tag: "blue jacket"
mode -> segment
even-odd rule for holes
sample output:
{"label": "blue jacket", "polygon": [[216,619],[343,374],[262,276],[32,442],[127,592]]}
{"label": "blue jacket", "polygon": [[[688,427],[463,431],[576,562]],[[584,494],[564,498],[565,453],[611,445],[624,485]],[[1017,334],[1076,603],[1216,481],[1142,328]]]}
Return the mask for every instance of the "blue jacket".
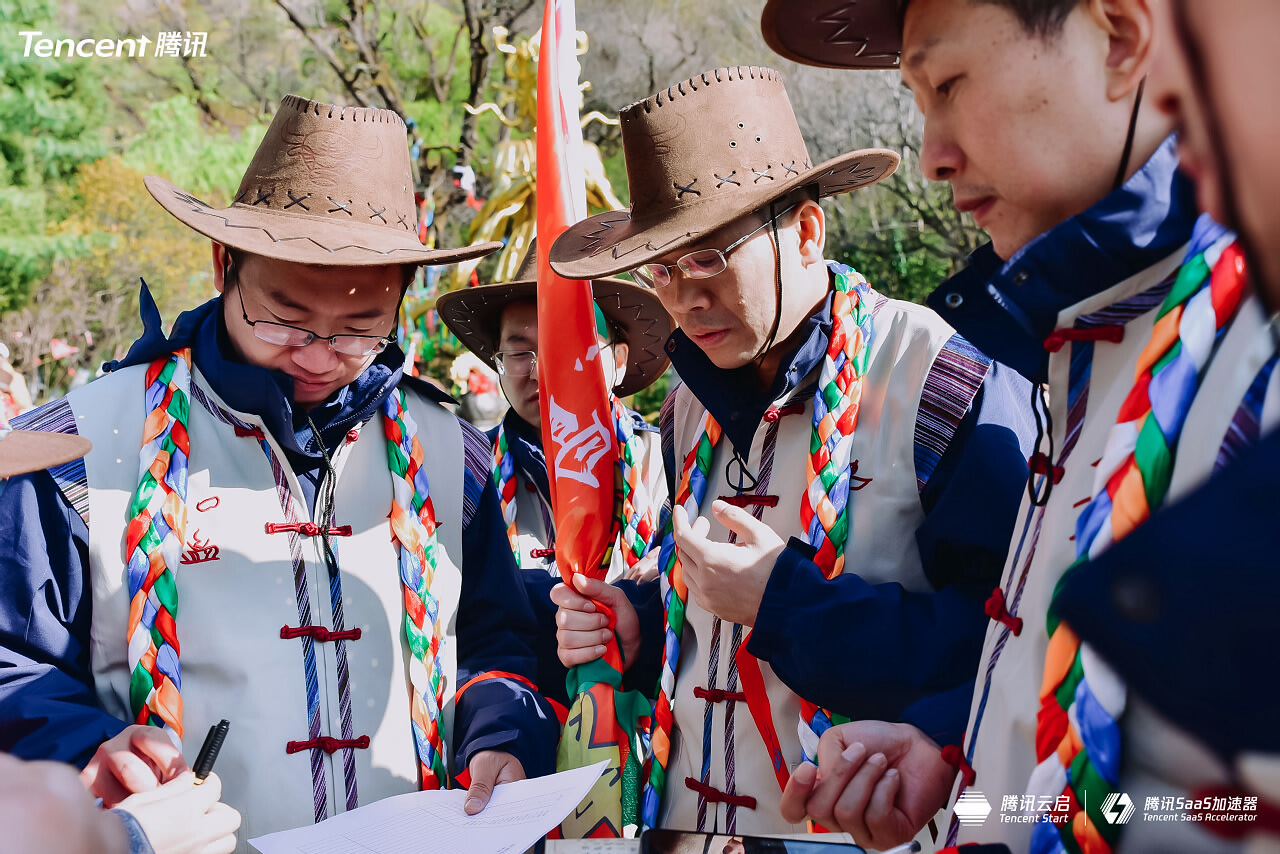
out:
{"label": "blue jacket", "polygon": [[[84,765],[99,745],[127,725],[97,708],[89,655],[89,632],[92,618],[87,559],[88,527],[66,495],[86,482],[82,460],[60,468],[11,479],[0,495],[0,748],[26,758],[56,759]],[[535,678],[533,613],[523,595],[501,521],[497,496],[486,462],[490,457],[484,435],[463,423],[467,462],[464,478],[464,503],[475,510],[464,520],[462,584],[456,627],[459,686],[481,673],[500,671]],[[141,302],[145,333],[114,368],[143,363],[183,346],[192,346],[194,361],[215,392],[237,410],[257,413],[284,448],[312,506],[325,464],[305,418],[292,410],[292,381],[284,375],[231,360],[219,298],[181,315],[167,339],[162,332],[158,313],[144,286]],[[457,703],[451,742],[458,768],[465,768],[472,754],[483,749],[505,750],[518,757],[529,777],[553,771],[558,731],[555,717],[537,693],[515,679],[493,678],[472,685]],[[430,399],[445,402],[451,399],[430,385],[402,375],[403,353],[393,345],[333,400],[310,411],[326,447],[335,447],[348,429],[374,416],[386,394],[403,382]],[[37,427],[56,402],[19,419],[27,427]]]}

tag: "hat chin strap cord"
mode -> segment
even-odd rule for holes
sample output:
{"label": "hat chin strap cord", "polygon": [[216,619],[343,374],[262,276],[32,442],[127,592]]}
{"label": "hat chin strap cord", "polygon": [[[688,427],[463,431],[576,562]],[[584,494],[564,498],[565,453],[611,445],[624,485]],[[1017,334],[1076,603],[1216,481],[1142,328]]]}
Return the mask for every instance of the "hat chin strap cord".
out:
{"label": "hat chin strap cord", "polygon": [[1118,171],[1113,186],[1113,190],[1118,189],[1124,184],[1129,161],[1131,156],[1139,112],[1146,80],[1145,75],[1140,82],[1136,92],[1135,100],[1132,110],[1126,138]]}
{"label": "hat chin strap cord", "polygon": [[751,361],[758,367],[775,342],[781,319],[782,305],[781,253],[773,201],[769,205],[769,218],[771,238],[775,252],[775,315],[770,332],[765,342]]}

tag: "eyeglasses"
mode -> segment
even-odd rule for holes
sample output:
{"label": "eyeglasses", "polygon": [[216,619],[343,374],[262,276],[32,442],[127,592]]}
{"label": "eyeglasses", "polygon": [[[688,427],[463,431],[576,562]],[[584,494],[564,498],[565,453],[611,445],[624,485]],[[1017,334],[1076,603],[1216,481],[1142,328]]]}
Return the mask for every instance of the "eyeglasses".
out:
{"label": "eyeglasses", "polygon": [[352,334],[338,334],[325,337],[306,329],[286,324],[269,321],[250,320],[245,309],[242,292],[243,282],[236,289],[241,305],[243,318],[252,329],[256,338],[271,345],[291,347],[305,347],[315,340],[327,341],[330,348],[340,354],[350,356],[368,356],[382,352],[387,345],[395,341],[395,337]]}
{"label": "eyeglasses", "polygon": [[[678,259],[674,265],[685,277],[693,279],[703,279],[712,277],[724,271],[727,267],[727,255],[749,240],[760,231],[799,206],[798,201],[772,217],[766,218],[764,222],[736,240],[723,250],[712,248],[700,249],[686,254]],[[647,263],[633,270],[633,275],[644,283],[656,288],[664,288],[670,284],[673,274],[672,266],[655,263]]]}
{"label": "eyeglasses", "polygon": [[528,350],[524,351],[497,351],[494,356],[497,370],[500,375],[516,378],[522,378],[531,376],[537,365],[537,355],[535,351]]}

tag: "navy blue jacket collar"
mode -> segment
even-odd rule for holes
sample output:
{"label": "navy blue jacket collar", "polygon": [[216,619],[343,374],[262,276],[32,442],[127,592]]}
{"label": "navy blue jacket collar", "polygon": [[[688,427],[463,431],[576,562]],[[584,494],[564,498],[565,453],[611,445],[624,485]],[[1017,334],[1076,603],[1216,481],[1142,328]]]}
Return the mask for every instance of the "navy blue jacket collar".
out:
{"label": "navy blue jacket collar", "polygon": [[930,295],[926,303],[979,349],[1034,381],[1045,381],[1048,361],[1042,342],[1054,329],[1061,310],[1112,287],[1171,254],[1190,239],[1197,214],[1193,186],[1177,169],[1176,139],[1171,135],[1129,180],[1087,210],[1068,219],[1034,239],[1004,263],[987,244],[971,254],[968,267],[950,279]]}
{"label": "navy blue jacket collar", "polygon": [[[257,415],[297,465],[300,458],[321,459],[305,413],[294,411],[292,401],[292,379],[285,374],[236,361],[228,355],[232,352],[223,319],[220,297],[181,314],[167,337],[156,305],[144,281],[140,290],[140,311],[144,332],[121,361],[104,364],[107,371],[149,362],[182,347],[192,347],[194,362],[214,392],[234,410]],[[375,414],[390,391],[403,382],[434,401],[452,403],[453,399],[431,385],[403,374],[404,354],[395,344],[388,346],[360,376],[334,394],[333,399],[310,410],[311,419],[318,425],[326,448],[334,449],[347,430]]]}
{"label": "navy blue jacket collar", "polygon": [[697,399],[717,421],[734,448],[744,460],[748,460],[755,433],[769,407],[792,394],[819,365],[826,352],[831,330],[832,295],[830,291],[820,308],[802,323],[797,337],[801,343],[783,356],[771,387],[764,389],[759,387],[753,364],[726,370],[716,367],[699,347],[677,328],[668,339],[666,348],[677,373]]}

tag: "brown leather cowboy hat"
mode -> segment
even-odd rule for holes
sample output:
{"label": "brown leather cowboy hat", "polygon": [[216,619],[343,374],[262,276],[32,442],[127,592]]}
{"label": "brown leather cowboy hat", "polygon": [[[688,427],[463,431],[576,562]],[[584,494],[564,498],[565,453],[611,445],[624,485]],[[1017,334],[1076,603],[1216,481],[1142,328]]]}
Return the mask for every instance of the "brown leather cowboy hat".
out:
{"label": "brown leather cowboy hat", "polygon": [[790,0],[767,0],[761,19],[761,28],[766,44],[781,56],[799,63],[824,67],[860,69],[896,69],[901,61],[902,17],[907,0]]}
{"label": "brown leather cowboy hat", "polygon": [[0,478],[6,478],[57,466],[82,457],[91,449],[91,442],[77,435],[53,432],[0,428]]}
{"label": "brown leather cowboy hat", "polygon": [[[593,298],[608,319],[619,327],[629,349],[627,369],[623,380],[613,392],[623,398],[649,386],[665,371],[669,361],[663,345],[672,331],[672,320],[651,289],[619,278],[592,279]],[[498,344],[501,313],[513,301],[536,300],[537,289],[536,240],[531,242],[528,252],[513,282],[495,283],[460,289],[443,294],[437,299],[436,310],[455,336],[470,350],[493,367]]]}
{"label": "brown leather cowboy hat", "polygon": [[160,176],[146,176],[145,186],[166,210],[189,227],[219,243],[254,254],[297,263],[340,266],[403,264],[445,264],[483,256],[501,247],[496,241],[457,249],[428,249],[419,240],[405,124],[397,114],[389,110],[334,106],[286,94],[246,172],[231,207],[218,210]]}
{"label": "brown leather cowboy hat", "polygon": [[799,187],[813,187],[821,198],[872,185],[893,173],[900,161],[899,155],[887,149],[862,149],[813,165],[779,74],[770,68],[736,66],[711,70],[621,110],[620,119],[632,209],[600,214],[573,225],[555,242],[549,254],[553,268],[564,277],[588,279],[628,270],[690,244]]}

